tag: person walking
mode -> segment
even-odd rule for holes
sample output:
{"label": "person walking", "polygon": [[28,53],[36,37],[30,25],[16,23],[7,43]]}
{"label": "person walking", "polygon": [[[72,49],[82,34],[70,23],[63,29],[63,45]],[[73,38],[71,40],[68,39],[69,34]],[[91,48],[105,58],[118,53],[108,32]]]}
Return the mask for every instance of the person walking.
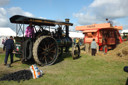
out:
{"label": "person walking", "polygon": [[76,38],[76,44],[79,44],[79,38]]}
{"label": "person walking", "polygon": [[5,41],[6,40],[2,39],[2,43],[4,46]]}
{"label": "person walking", "polygon": [[76,44],[76,38],[73,39],[74,45]]}
{"label": "person walking", "polygon": [[10,64],[9,65],[10,67],[13,62],[13,53],[12,53],[14,48],[14,44],[13,37],[11,36],[9,37],[11,38],[5,41],[3,51],[7,50],[6,51],[4,62],[4,65],[7,65],[8,57],[10,54]]}
{"label": "person walking", "polygon": [[91,46],[92,54],[91,52],[92,56],[95,56],[97,47],[95,39],[93,39],[93,41],[91,42]]}

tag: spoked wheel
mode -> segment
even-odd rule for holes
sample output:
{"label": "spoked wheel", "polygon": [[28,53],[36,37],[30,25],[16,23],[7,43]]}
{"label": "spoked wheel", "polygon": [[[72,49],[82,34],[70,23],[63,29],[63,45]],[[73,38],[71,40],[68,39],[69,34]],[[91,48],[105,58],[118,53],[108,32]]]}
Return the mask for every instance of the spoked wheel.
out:
{"label": "spoked wheel", "polygon": [[72,46],[72,58],[75,59],[80,57],[80,48],[79,44],[76,44]]}
{"label": "spoked wheel", "polygon": [[42,66],[49,65],[53,65],[51,64],[55,63],[56,60],[58,56],[58,46],[56,40],[54,38],[47,36],[41,36],[41,37],[37,39],[35,43],[34,42],[33,53],[34,59],[37,63],[38,64]]}
{"label": "spoked wheel", "polygon": [[109,51],[108,50],[107,45],[103,46],[104,55],[105,54]]}
{"label": "spoked wheel", "polygon": [[63,53],[63,47],[59,47],[59,51],[58,56],[61,56]]}

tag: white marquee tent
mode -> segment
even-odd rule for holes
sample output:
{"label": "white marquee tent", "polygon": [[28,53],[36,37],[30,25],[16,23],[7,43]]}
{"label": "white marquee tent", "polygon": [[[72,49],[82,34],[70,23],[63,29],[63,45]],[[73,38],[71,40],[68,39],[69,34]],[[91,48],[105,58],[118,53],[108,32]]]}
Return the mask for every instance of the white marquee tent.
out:
{"label": "white marquee tent", "polygon": [[[84,38],[84,34],[81,32],[76,31],[78,32],[75,31],[69,31],[69,37],[74,38],[82,38],[80,39]],[[50,33],[51,32],[55,32],[55,29],[50,29]],[[49,29],[47,29],[48,30],[49,32]],[[64,32],[65,34],[65,31]]]}
{"label": "white marquee tent", "polygon": [[81,32],[69,32],[69,36],[72,38],[82,38],[80,39],[84,38],[84,34]]}
{"label": "white marquee tent", "polygon": [[128,33],[128,30],[122,30],[120,34],[121,34],[122,37],[123,35],[123,33]]}
{"label": "white marquee tent", "polygon": [[128,33],[128,30],[122,30],[121,33]]}
{"label": "white marquee tent", "polygon": [[11,28],[7,27],[0,27],[0,47],[3,47],[2,43],[2,39],[6,39],[6,37],[9,38],[10,36],[14,36],[12,37],[16,36],[16,34]]}

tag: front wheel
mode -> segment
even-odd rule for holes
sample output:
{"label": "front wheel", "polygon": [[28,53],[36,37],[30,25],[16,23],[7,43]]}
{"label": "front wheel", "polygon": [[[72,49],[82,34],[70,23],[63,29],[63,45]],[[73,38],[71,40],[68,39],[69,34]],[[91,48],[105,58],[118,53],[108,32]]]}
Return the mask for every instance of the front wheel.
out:
{"label": "front wheel", "polygon": [[80,57],[80,45],[78,44],[76,44],[72,46],[72,58],[75,59]]}

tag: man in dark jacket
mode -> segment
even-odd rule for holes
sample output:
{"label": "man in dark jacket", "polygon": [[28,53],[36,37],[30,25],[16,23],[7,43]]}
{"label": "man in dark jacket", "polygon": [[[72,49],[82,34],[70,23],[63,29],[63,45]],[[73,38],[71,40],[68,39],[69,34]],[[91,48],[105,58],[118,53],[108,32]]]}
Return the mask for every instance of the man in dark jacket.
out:
{"label": "man in dark jacket", "polygon": [[13,38],[14,37],[10,36],[10,39],[6,40],[6,42],[5,42],[3,50],[7,49],[6,50],[6,53],[4,63],[5,66],[7,64],[9,53],[10,55],[10,60],[11,58],[10,62],[11,60],[10,65],[13,63],[13,52],[12,54],[14,47],[14,43]]}

